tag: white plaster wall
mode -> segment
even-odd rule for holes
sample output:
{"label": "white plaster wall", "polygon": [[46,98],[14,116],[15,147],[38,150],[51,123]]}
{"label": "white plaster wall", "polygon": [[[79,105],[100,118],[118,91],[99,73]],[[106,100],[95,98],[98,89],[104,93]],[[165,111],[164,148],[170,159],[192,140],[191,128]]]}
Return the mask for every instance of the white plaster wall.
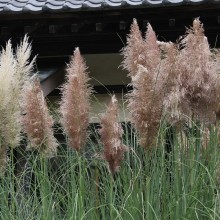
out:
{"label": "white plaster wall", "polygon": [[[90,119],[90,123],[99,123],[101,114],[105,113],[108,104],[109,104],[111,97],[111,95],[107,94],[93,94],[91,100],[91,106]],[[118,100],[119,106],[119,121],[126,121],[128,120],[128,116],[127,103],[125,95],[118,93],[119,94],[115,94]],[[58,123],[59,119],[59,115],[58,111],[59,109],[60,97],[56,96],[50,96],[52,97],[48,97],[48,103],[50,107],[51,112],[54,116],[54,118]]]}
{"label": "white plaster wall", "polygon": [[92,78],[91,83],[93,85],[122,85],[127,84],[130,82],[128,77],[127,76],[127,71],[123,70],[120,66],[122,61],[122,57],[120,54],[116,53],[111,53],[113,54],[91,54],[83,55],[86,61],[86,65],[88,66],[89,76]]}

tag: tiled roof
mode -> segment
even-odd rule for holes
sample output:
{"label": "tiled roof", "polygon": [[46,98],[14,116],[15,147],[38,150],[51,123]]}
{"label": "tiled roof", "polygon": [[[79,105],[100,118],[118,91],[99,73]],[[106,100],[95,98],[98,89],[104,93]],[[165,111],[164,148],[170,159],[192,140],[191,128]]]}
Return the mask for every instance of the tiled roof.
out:
{"label": "tiled roof", "polygon": [[157,6],[159,7],[168,5],[173,6],[178,5],[201,4],[208,2],[213,3],[220,2],[220,0],[0,0],[0,13],[9,13],[28,12],[32,13],[36,12],[49,11],[72,11],[86,9],[94,9],[107,8],[112,9],[116,7],[124,7],[128,6],[130,7],[139,6],[148,7]]}

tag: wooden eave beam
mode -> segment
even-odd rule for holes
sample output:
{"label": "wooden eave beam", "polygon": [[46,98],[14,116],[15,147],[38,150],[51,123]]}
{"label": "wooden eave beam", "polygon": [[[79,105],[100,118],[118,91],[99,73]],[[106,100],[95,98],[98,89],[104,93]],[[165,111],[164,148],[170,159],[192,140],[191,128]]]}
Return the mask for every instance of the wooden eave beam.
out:
{"label": "wooden eave beam", "polygon": [[61,68],[57,68],[57,70],[51,75],[47,78],[41,81],[41,86],[43,93],[45,97],[49,94],[55,89],[61,85],[64,81],[65,76],[64,72],[64,68],[62,66]]}

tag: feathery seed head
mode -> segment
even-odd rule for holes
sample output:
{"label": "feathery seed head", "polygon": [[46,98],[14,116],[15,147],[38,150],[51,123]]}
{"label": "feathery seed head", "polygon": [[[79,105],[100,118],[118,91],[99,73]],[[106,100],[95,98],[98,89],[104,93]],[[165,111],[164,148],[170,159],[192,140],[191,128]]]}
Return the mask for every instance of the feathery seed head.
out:
{"label": "feathery seed head", "polygon": [[110,103],[107,109],[105,114],[102,116],[101,121],[101,128],[99,132],[101,136],[101,142],[103,143],[104,147],[104,159],[108,162],[110,171],[113,174],[118,171],[121,163],[124,157],[124,154],[128,149],[122,142],[123,129],[117,120],[118,116],[118,102],[114,94],[111,99]]}
{"label": "feathery seed head", "polygon": [[183,45],[183,49],[180,51],[180,55],[178,61],[178,65],[180,72],[179,76],[181,85],[185,90],[185,99],[187,99],[189,104],[188,108],[190,109],[191,113],[190,118],[193,114],[196,118],[196,119],[206,123],[213,123],[215,120],[215,112],[217,109],[219,101],[219,90],[220,86],[219,81],[219,75],[216,70],[216,62],[214,58],[216,56],[211,52],[206,36],[205,38],[203,26],[199,20],[200,19],[195,19],[193,23],[193,27],[187,31],[187,33],[180,43]]}
{"label": "feathery seed head", "polygon": [[31,50],[31,45],[28,41],[29,39],[27,35],[25,35],[23,40],[21,41],[19,46],[17,47],[15,56],[16,60],[16,74],[21,85],[19,86],[23,86],[24,82],[29,78],[33,70],[33,66],[35,61],[36,61],[36,57],[34,57],[30,62]]}
{"label": "feathery seed head", "polygon": [[162,114],[163,88],[159,82],[159,78],[154,78],[152,72],[150,72],[144,67],[140,65],[136,77],[134,77],[132,81],[133,89],[129,95],[128,93],[128,102],[129,100],[128,106],[130,113],[130,119],[132,124],[133,124],[139,135],[139,139],[140,145],[147,149],[151,149],[153,145],[155,145],[160,124],[160,121]]}
{"label": "feathery seed head", "polygon": [[90,79],[87,72],[86,73],[87,68],[85,62],[80,53],[79,48],[76,48],[72,57],[70,63],[67,68],[67,81],[64,85],[62,91],[62,97],[60,110],[62,115],[61,122],[66,133],[68,138],[69,146],[75,150],[80,151],[84,146],[86,142],[88,134],[87,129],[89,125],[90,97],[92,93],[92,90],[88,83]]}
{"label": "feathery seed head", "polygon": [[144,65],[149,69],[153,69],[157,68],[159,63],[160,63],[161,59],[160,58],[160,50],[158,44],[156,35],[150,23],[148,23],[147,28],[146,34],[145,37],[145,51],[144,49],[146,62]]}
{"label": "feathery seed head", "polygon": [[[156,35],[152,28],[150,24],[148,24],[145,40],[139,40],[140,48],[131,60],[125,58],[130,57],[130,51],[136,50],[137,48],[135,44],[129,44],[130,42],[128,40],[128,45],[124,49],[125,56],[124,64],[125,63],[133,65],[132,61],[138,58],[135,57],[140,56],[143,58],[141,62],[135,62],[135,74],[129,73],[132,78],[131,84],[133,87],[133,91],[128,95],[128,99],[129,103],[128,106],[131,116],[130,120],[136,129],[139,135],[140,139],[140,144],[144,147],[150,149],[155,144],[157,137],[157,133],[159,129],[161,116],[162,116],[162,111],[164,83],[164,76],[160,70],[161,57]],[[130,39],[134,34],[131,26],[131,30]]]}
{"label": "feathery seed head", "polygon": [[52,127],[54,122],[50,114],[41,89],[39,80],[35,77],[32,81],[26,82],[23,91],[23,104],[24,114],[22,122],[24,130],[27,135],[30,142],[30,148],[37,150],[41,154],[45,157],[51,157],[55,155],[57,147],[57,142],[53,135]]}
{"label": "feathery seed head", "polygon": [[16,60],[15,60],[10,40],[8,41],[5,49],[2,49],[0,57],[0,104],[1,102],[0,109],[0,119],[1,123],[0,128],[0,135],[3,140],[5,146],[15,147],[19,144],[21,127],[20,122],[20,111],[19,100],[20,98],[17,93],[18,87],[19,82],[16,77]]}
{"label": "feathery seed head", "polygon": [[132,23],[130,33],[127,37],[127,46],[125,46],[122,50],[122,55],[124,56],[124,60],[122,63],[122,67],[127,70],[128,70],[129,74],[129,76],[134,76],[136,73],[138,64],[142,64],[145,63],[144,50],[145,50],[144,41],[142,37],[142,34],[140,30],[137,22],[135,18]]}

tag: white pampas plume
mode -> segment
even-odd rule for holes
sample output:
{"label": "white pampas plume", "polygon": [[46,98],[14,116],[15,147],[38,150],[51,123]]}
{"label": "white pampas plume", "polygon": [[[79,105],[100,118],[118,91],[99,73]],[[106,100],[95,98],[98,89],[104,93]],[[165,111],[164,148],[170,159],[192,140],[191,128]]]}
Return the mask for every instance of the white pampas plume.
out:
{"label": "white pampas plume", "polygon": [[21,137],[20,133],[21,131],[21,93],[23,85],[28,75],[30,75],[33,68],[33,62],[36,60],[34,59],[30,62],[29,62],[31,50],[31,46],[28,42],[28,38],[26,35],[23,40],[17,48],[15,56],[13,53],[11,42],[12,41],[8,41],[5,49],[2,49],[0,56],[0,110],[0,123],[1,121],[0,130],[0,134],[1,140],[4,144],[4,147],[15,147],[19,144]]}
{"label": "white pampas plume", "polygon": [[16,78],[16,61],[13,54],[11,43],[9,40],[5,49],[2,49],[0,56],[0,123],[0,133],[1,141],[5,147],[6,146],[15,147],[19,144],[21,127],[20,120],[21,110],[19,104],[19,97],[17,93],[18,89],[17,88],[19,83]]}
{"label": "white pampas plume", "polygon": [[33,67],[36,60],[36,57],[35,57],[31,60],[30,61],[31,53],[31,49],[32,51],[31,45],[28,41],[29,39],[27,35],[26,34],[18,47],[17,47],[15,55],[16,61],[16,76],[21,85],[19,86],[23,86],[24,82],[29,79],[33,71]]}

